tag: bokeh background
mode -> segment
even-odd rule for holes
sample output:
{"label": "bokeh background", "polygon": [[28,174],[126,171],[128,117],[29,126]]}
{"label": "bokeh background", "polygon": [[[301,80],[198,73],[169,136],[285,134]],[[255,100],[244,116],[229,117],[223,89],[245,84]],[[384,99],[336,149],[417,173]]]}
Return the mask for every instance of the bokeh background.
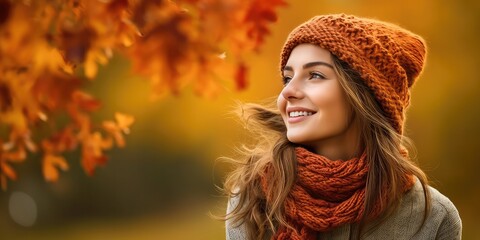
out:
{"label": "bokeh background", "polygon": [[79,164],[79,154],[74,152],[67,157],[72,168],[55,183],[46,183],[41,174],[40,159],[34,157],[16,167],[21,178],[10,185],[6,192],[0,192],[0,239],[224,239],[224,223],[209,218],[208,213],[220,214],[225,211],[225,200],[214,187],[220,184],[228,167],[216,161],[219,156],[232,156],[234,146],[238,146],[245,137],[242,129],[228,112],[235,106],[235,101],[258,102],[278,94],[281,89],[281,80],[277,69],[280,49],[288,33],[297,25],[318,14],[345,13],[375,18],[396,23],[424,37],[429,47],[426,69],[412,91],[412,103],[408,113],[406,132],[414,141],[418,151],[417,156],[421,166],[429,175],[432,185],[452,200],[459,210],[464,226],[463,239],[480,239],[480,204],[480,139],[480,79],[478,71],[480,64],[480,0],[418,0],[389,1],[365,0],[342,0],[292,1],[279,11],[279,18],[260,53],[248,57],[250,85],[242,93],[227,89],[214,99],[201,99],[189,91],[154,102],[149,101],[151,90],[146,81],[131,74],[129,61],[118,57],[100,70],[98,78],[89,88],[103,101],[103,109],[95,116],[99,119],[110,118],[116,110],[134,115],[136,122],[127,138],[127,148],[108,151],[110,160],[106,166],[98,169],[94,177],[87,177]]}

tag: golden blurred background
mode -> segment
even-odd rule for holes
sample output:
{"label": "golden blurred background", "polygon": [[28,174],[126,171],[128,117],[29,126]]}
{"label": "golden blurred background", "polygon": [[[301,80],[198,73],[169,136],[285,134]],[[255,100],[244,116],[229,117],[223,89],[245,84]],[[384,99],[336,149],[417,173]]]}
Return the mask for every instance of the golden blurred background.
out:
{"label": "golden blurred background", "polygon": [[127,139],[127,148],[108,151],[110,159],[106,166],[98,169],[94,177],[87,177],[80,166],[78,152],[67,156],[71,169],[62,175],[57,183],[46,183],[41,174],[40,160],[37,156],[16,167],[21,178],[10,185],[7,191],[0,193],[0,239],[224,239],[224,224],[208,217],[209,212],[220,214],[225,210],[225,200],[213,186],[220,183],[227,167],[217,163],[217,157],[233,155],[233,148],[244,139],[243,130],[228,113],[235,105],[235,101],[258,102],[278,94],[282,86],[278,70],[279,51],[288,33],[297,25],[316,15],[340,12],[379,19],[396,23],[424,37],[429,49],[426,68],[412,91],[412,103],[408,112],[406,132],[416,143],[420,165],[427,173],[433,185],[454,202],[463,218],[463,239],[479,239],[480,193],[479,169],[480,165],[480,78],[475,69],[480,66],[480,0],[433,0],[413,1],[348,0],[288,1],[289,6],[280,10],[278,22],[272,26],[272,32],[259,54],[249,56],[249,87],[244,91],[235,93],[229,85],[222,94],[212,99],[198,98],[190,90],[153,102],[149,100],[151,90],[147,82],[131,74],[129,61],[118,57],[100,70],[98,78],[89,89],[102,99],[103,107],[96,117],[103,119],[111,117],[116,110],[133,115],[137,118]]}

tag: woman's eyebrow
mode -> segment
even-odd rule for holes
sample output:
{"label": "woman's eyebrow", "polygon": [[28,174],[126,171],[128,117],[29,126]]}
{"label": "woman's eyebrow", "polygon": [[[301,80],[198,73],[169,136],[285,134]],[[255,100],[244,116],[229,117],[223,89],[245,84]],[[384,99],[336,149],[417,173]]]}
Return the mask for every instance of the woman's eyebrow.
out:
{"label": "woman's eyebrow", "polygon": [[303,65],[303,69],[309,68],[314,66],[323,65],[329,67],[333,69],[334,67],[330,64],[325,62],[319,61],[318,62],[314,62],[306,63],[307,64]]}
{"label": "woman's eyebrow", "polygon": [[[326,66],[333,69],[335,68],[330,64],[325,62],[319,61],[315,61],[317,62],[310,62],[303,65],[303,69],[309,68],[320,65]],[[283,71],[293,71],[293,68],[290,66],[285,66],[283,69]]]}

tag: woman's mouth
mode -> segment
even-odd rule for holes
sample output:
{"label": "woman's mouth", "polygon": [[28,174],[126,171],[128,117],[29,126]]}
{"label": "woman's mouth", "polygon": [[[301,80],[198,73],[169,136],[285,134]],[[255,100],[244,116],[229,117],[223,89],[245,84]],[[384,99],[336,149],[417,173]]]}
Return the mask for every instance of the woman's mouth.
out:
{"label": "woman's mouth", "polygon": [[317,112],[307,111],[292,111],[288,112],[288,123],[291,124],[301,122],[307,119],[311,116],[315,114]]}
{"label": "woman's mouth", "polygon": [[304,116],[310,116],[315,113],[314,112],[302,111],[291,111],[293,112],[289,112],[289,117],[292,118]]}

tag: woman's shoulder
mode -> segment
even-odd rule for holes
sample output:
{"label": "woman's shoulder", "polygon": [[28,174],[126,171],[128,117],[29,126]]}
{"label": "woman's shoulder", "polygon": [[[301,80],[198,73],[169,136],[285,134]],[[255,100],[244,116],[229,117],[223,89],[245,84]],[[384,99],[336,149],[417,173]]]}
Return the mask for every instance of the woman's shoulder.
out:
{"label": "woman's shoulder", "polygon": [[[451,217],[456,218],[460,220],[459,216],[458,211],[453,203],[450,199],[435,188],[429,185],[427,185],[430,196],[430,210],[431,214],[440,216],[445,217]],[[415,184],[413,188],[408,192],[407,192],[402,201],[407,203],[417,203],[413,205],[419,208],[424,209],[424,190],[422,185],[418,179],[417,179]]]}
{"label": "woman's shoulder", "polygon": [[[246,230],[244,226],[240,224],[240,225],[233,223],[232,219],[228,219],[225,224],[226,232],[226,239],[229,240],[242,240],[246,239]],[[227,209],[226,213],[228,214],[230,213],[237,207],[239,199],[239,195],[237,195],[229,198],[227,204]]]}
{"label": "woman's shoulder", "polygon": [[431,218],[441,222],[439,227],[439,231],[436,238],[443,239],[461,239],[462,222],[459,213],[457,209],[451,200],[436,189],[430,186],[429,185],[429,189],[431,198]]}
{"label": "woman's shoulder", "polygon": [[449,198],[444,195],[439,191],[433,187],[432,186],[428,186],[430,192],[431,202],[431,211],[441,213],[447,216],[458,217],[459,217],[458,211],[453,203]]}
{"label": "woman's shoulder", "polygon": [[[431,186],[428,186],[428,190],[430,195],[430,208],[426,220],[422,229],[436,232],[436,239],[461,239],[462,222],[457,209],[450,199],[435,188]],[[400,209],[406,210],[411,209],[410,213],[423,213],[425,209],[425,205],[424,190],[418,178],[414,186],[403,198]],[[423,214],[418,215],[423,217]]]}

